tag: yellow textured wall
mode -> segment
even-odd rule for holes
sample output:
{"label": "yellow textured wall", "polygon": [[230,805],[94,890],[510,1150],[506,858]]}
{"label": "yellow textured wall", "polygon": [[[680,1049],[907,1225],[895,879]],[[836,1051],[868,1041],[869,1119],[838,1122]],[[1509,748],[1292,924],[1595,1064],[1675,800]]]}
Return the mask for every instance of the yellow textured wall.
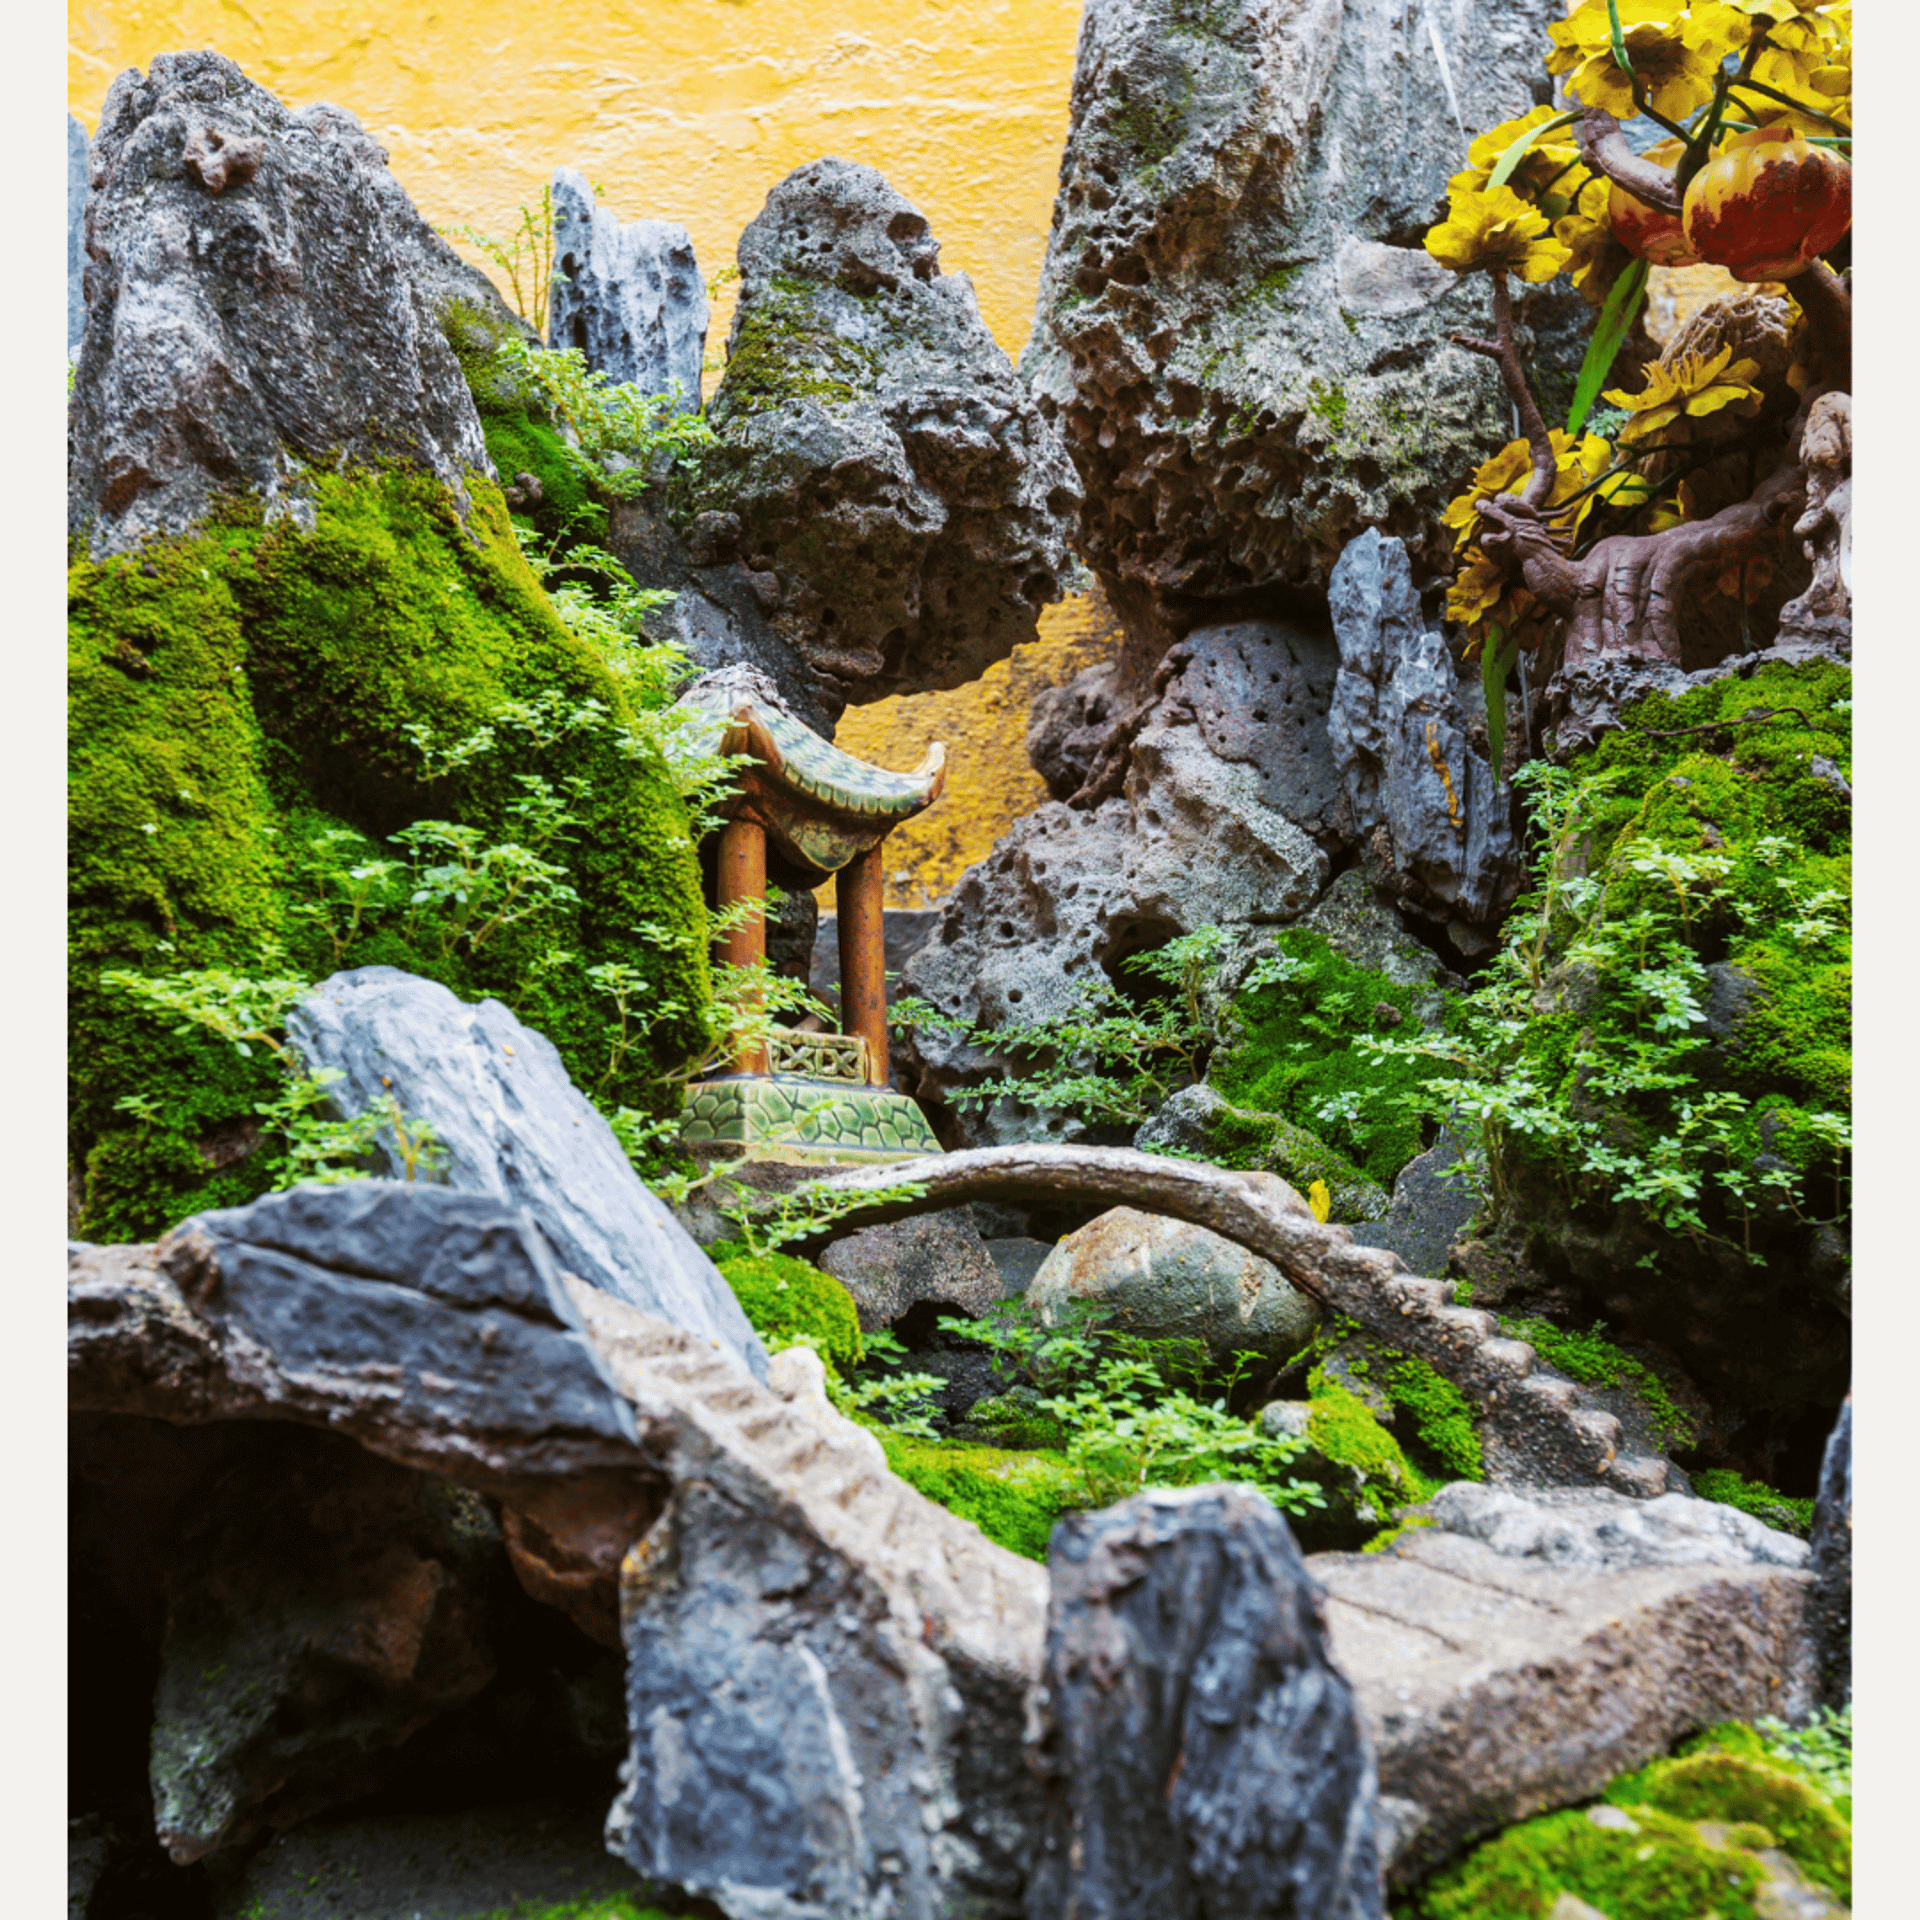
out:
{"label": "yellow textured wall", "polygon": [[[649,0],[641,5],[589,0],[388,0],[75,0],[69,11],[69,107],[92,132],[111,78],[163,51],[213,46],[295,108],[322,99],[350,108],[388,149],[395,173],[435,224],[504,234],[560,164],[576,166],[605,189],[605,204],[622,218],[661,217],[686,224],[708,278],[732,263],[734,243],[773,185],[795,167],[826,154],[873,164],[931,220],[945,267],[972,276],[988,326],[1014,355],[1028,333],[1065,133],[1080,0]],[[723,340],[733,292],[716,288],[713,345]]]}

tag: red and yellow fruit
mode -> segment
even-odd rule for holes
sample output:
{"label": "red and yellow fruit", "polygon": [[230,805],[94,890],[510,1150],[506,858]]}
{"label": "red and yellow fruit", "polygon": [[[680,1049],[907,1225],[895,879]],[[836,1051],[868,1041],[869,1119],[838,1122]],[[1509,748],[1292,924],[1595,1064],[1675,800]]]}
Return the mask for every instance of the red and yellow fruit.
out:
{"label": "red and yellow fruit", "polygon": [[1747,281],[1783,280],[1798,274],[1839,241],[1850,225],[1850,165],[1833,152],[1816,146],[1789,126],[1772,126],[1739,136],[1721,148],[1688,185],[1683,210],[1684,238],[1700,259],[1725,266],[1736,279]]}
{"label": "red and yellow fruit", "polygon": [[[1615,183],[1609,187],[1608,218],[1615,237],[1634,255],[1660,266],[1693,265],[1700,257],[1686,240],[1681,216],[1660,210]],[[1679,161],[1685,143],[1675,136],[1647,149],[1644,159],[1670,169]]]}

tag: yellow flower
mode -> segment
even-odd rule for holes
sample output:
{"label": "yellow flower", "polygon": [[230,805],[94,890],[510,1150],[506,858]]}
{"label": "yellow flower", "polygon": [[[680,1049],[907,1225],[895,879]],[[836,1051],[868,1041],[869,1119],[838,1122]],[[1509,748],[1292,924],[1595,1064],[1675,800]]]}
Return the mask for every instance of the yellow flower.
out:
{"label": "yellow flower", "polygon": [[1793,88],[1801,76],[1822,65],[1841,37],[1841,25],[1831,15],[1815,11],[1817,0],[1718,0],[1721,5],[1745,18],[1750,34],[1764,34],[1764,45],[1752,68],[1752,77],[1766,85]]}
{"label": "yellow flower", "polygon": [[[1522,493],[1532,475],[1533,459],[1528,440],[1516,438],[1477,470],[1469,487],[1445,508],[1444,522],[1455,531],[1456,553],[1472,538],[1478,521],[1477,502],[1484,497]],[[1608,442],[1588,433],[1574,443],[1562,428],[1550,433],[1557,468],[1554,486],[1544,510],[1548,518],[1560,520],[1555,508],[1564,508],[1571,497],[1607,470],[1611,458]],[[1578,500],[1566,525],[1576,530],[1594,503],[1590,492]]]}
{"label": "yellow flower", "polygon": [[1637,395],[1609,389],[1603,398],[1635,416],[1619,432],[1622,446],[1660,439],[1668,446],[1685,443],[1697,437],[1691,422],[1733,410],[1727,417],[1735,419],[1749,417],[1759,409],[1762,397],[1754,382],[1760,369],[1752,359],[1733,360],[1731,344],[1712,356],[1684,355],[1671,366],[1658,362],[1648,369],[1646,388]]}
{"label": "yellow flower", "polygon": [[[1529,129],[1553,120],[1561,110],[1542,104],[1521,117],[1500,123],[1475,139],[1470,145],[1467,168],[1449,179],[1449,189],[1484,191],[1495,167],[1514,142]],[[1579,157],[1573,127],[1566,127],[1533,142],[1506,183],[1524,198],[1531,198]]]}
{"label": "yellow flower", "polygon": [[1425,244],[1431,256],[1455,272],[1503,268],[1531,282],[1551,280],[1567,262],[1568,249],[1552,238],[1547,218],[1506,186],[1486,192],[1450,187],[1447,219],[1427,232]]}
{"label": "yellow flower", "polygon": [[[1684,9],[1677,0],[1619,0],[1622,36],[1629,60],[1651,108],[1670,119],[1681,120],[1712,98],[1717,71],[1727,53],[1748,44],[1753,24],[1719,0],[1699,0]],[[1635,114],[1632,81],[1615,60],[1606,0],[1586,0],[1568,20],[1547,26],[1555,47],[1545,60],[1548,72],[1567,76],[1567,91],[1584,104],[1602,107],[1624,120]]]}
{"label": "yellow flower", "polygon": [[1327,1223],[1331,1210],[1331,1196],[1329,1188],[1324,1181],[1316,1180],[1309,1187],[1307,1198],[1314,1218],[1321,1223]]}
{"label": "yellow flower", "polygon": [[[1591,307],[1603,304],[1620,272],[1631,263],[1632,254],[1619,242],[1606,215],[1607,197],[1603,180],[1597,193],[1583,190],[1574,202],[1572,210],[1554,224],[1555,237],[1569,249],[1568,270],[1577,290]],[[1592,209],[1599,217],[1591,217],[1587,209]]]}

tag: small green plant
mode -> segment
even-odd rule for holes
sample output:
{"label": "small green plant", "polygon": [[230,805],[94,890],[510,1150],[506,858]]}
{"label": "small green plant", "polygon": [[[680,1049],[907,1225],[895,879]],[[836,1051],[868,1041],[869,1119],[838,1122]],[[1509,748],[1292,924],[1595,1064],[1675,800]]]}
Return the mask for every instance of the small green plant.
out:
{"label": "small green plant", "polygon": [[1546,1363],[1579,1383],[1629,1391],[1640,1400],[1654,1420],[1662,1446],[1691,1446],[1697,1438],[1696,1423],[1680,1412],[1663,1382],[1651,1368],[1628,1355],[1605,1337],[1605,1321],[1597,1322],[1584,1333],[1558,1327],[1542,1319],[1501,1320],[1503,1334],[1531,1345]]}
{"label": "small green plant", "polygon": [[1844,1811],[1850,1809],[1852,1772],[1852,1704],[1841,1709],[1819,1708],[1806,1726],[1795,1728],[1774,1717],[1763,1718],[1754,1723],[1771,1756],[1800,1770]]}
{"label": "small green plant", "polygon": [[518,207],[518,221],[505,241],[465,224],[449,236],[480,251],[506,276],[517,315],[544,338],[548,327],[551,282],[554,276],[554,216],[551,187],[543,187],[537,205]]}
{"label": "small green plant", "polygon": [[1815,1503],[1812,1499],[1783,1495],[1772,1488],[1727,1469],[1707,1469],[1692,1476],[1693,1489],[1700,1497],[1736,1508],[1777,1529],[1804,1538],[1810,1534]]}
{"label": "small green plant", "polygon": [[715,444],[714,432],[701,413],[684,411],[679,390],[653,394],[635,384],[611,382],[600,370],[588,368],[583,351],[573,348],[539,348],[520,338],[504,340],[499,350],[502,373],[534,394],[568,431],[567,457],[600,495],[610,498],[635,497],[666,476],[677,462]]}

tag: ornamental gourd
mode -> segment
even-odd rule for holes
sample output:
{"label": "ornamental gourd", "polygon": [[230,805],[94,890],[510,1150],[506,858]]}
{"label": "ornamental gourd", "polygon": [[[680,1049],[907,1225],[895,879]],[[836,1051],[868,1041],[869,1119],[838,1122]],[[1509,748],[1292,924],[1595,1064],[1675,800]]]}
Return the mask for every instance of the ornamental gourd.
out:
{"label": "ornamental gourd", "polygon": [[1850,225],[1850,165],[1835,154],[1812,143],[1787,125],[1761,128],[1731,140],[1695,175],[1685,194],[1683,212],[1684,237],[1699,258],[1724,266],[1741,281],[1784,280],[1800,273],[1844,236]]}
{"label": "ornamental gourd", "polygon": [[[1658,209],[1614,182],[1608,196],[1608,220],[1616,238],[1633,254],[1655,265],[1669,267],[1695,264],[1701,257],[1686,240],[1681,216]],[[1686,142],[1672,137],[1649,148],[1644,158],[1670,170],[1682,156]]]}

